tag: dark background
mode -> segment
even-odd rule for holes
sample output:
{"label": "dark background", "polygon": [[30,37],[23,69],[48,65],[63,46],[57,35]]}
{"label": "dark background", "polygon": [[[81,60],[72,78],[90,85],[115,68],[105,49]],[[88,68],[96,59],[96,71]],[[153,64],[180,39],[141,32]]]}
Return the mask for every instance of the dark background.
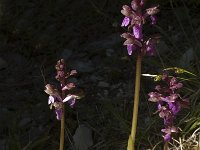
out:
{"label": "dark background", "polygon": [[[127,138],[129,134],[132,109],[132,104],[135,68],[135,57],[129,57],[121,39],[120,34],[126,31],[125,28],[120,27],[123,17],[120,12],[122,5],[131,3],[127,0],[83,0],[79,1],[71,0],[0,0],[0,150],[27,150],[31,149],[40,150],[50,150],[58,149],[59,143],[59,121],[56,120],[54,112],[47,106],[48,95],[44,93],[44,86],[48,83],[56,84],[54,67],[58,59],[63,58],[65,59],[69,68],[78,70],[78,75],[73,79],[79,88],[84,90],[85,96],[82,100],[78,101],[76,106],[73,110],[67,107],[66,132],[66,149],[73,149],[76,144],[72,144],[73,136],[78,126],[82,125],[86,126],[89,133],[84,135],[82,139],[89,137],[88,141],[94,144],[89,148],[99,150],[126,149]],[[147,6],[153,4],[160,4],[161,11],[158,15],[158,24],[154,27],[147,27],[146,31],[149,33],[159,33],[162,37],[160,42],[157,46],[157,57],[144,58],[143,62],[142,73],[158,74],[163,69],[167,67],[180,67],[199,75],[199,41],[200,29],[199,0],[187,1],[181,0],[173,1],[149,0]],[[152,115],[155,111],[154,104],[147,102],[147,95],[154,86],[153,80],[142,76],[142,83],[141,98],[137,141],[138,149],[142,149],[153,148],[154,145],[162,140],[160,129],[162,128],[162,122],[157,115]],[[193,111],[197,110],[198,106],[198,97],[199,93],[194,92],[199,89],[200,85],[199,78],[194,82],[190,82],[186,83],[188,89],[185,89],[184,95],[191,97],[192,103]],[[193,125],[180,120],[189,113],[189,119],[195,116],[191,110],[181,112],[179,124],[184,128],[186,125],[185,134],[192,131],[197,127],[189,128]]]}

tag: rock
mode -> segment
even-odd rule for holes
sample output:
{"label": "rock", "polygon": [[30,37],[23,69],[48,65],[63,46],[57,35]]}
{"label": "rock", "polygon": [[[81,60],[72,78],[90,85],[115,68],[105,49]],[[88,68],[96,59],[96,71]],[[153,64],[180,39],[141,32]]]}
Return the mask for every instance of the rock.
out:
{"label": "rock", "polygon": [[92,63],[90,62],[92,61],[86,61],[88,62],[84,61],[80,61],[76,60],[73,62],[71,60],[70,65],[70,67],[76,70],[77,70],[78,73],[81,73],[79,72],[84,73],[88,73],[94,71],[95,68],[94,67]]}
{"label": "rock", "polygon": [[97,48],[100,49],[108,49],[114,47],[116,44],[121,42],[122,40],[122,38],[121,38],[119,33],[116,33],[111,35],[107,37],[105,37],[105,38],[98,41],[96,41],[90,44],[86,47],[86,49],[91,50],[91,49],[93,50]]}
{"label": "rock", "polygon": [[6,150],[6,140],[0,140],[0,150]]}
{"label": "rock", "polygon": [[7,63],[4,59],[0,58],[0,70],[3,69],[5,69],[7,67]]}
{"label": "rock", "polygon": [[92,75],[90,78],[91,81],[94,82],[100,81],[103,80],[103,77],[96,75]]}
{"label": "rock", "polygon": [[112,49],[107,49],[106,51],[106,55],[109,57],[113,56],[114,52],[114,50]]}
{"label": "rock", "polygon": [[165,42],[161,40],[157,45],[156,43],[156,48],[160,55],[161,55],[166,52],[170,50]]}
{"label": "rock", "polygon": [[98,87],[106,88],[110,86],[109,83],[102,81],[101,80],[98,84]]}
{"label": "rock", "polygon": [[63,51],[61,55],[61,59],[62,58],[66,60],[68,60],[72,54],[72,50],[70,49],[67,49],[63,50]]}
{"label": "rock", "polygon": [[21,127],[21,128],[25,126],[31,122],[31,119],[29,118],[23,118],[19,123],[19,127]]}
{"label": "rock", "polygon": [[179,64],[183,67],[188,67],[189,66],[191,61],[195,58],[194,57],[193,49],[191,48],[187,50],[182,56],[179,60]]}
{"label": "rock", "polygon": [[89,147],[93,145],[92,130],[85,125],[81,124],[83,125],[79,125],[79,127],[77,128],[75,133],[73,137],[74,142],[75,146],[76,149],[79,150],[88,150]]}

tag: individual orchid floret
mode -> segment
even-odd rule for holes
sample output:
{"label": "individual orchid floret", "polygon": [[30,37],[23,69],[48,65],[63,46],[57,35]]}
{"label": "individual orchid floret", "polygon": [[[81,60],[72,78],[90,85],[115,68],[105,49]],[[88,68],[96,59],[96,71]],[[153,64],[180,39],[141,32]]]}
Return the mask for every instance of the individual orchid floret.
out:
{"label": "individual orchid floret", "polygon": [[160,6],[159,5],[146,9],[146,14],[151,16],[156,15],[159,11],[158,7]]}
{"label": "individual orchid floret", "polygon": [[62,112],[63,110],[62,99],[60,95],[60,94],[57,89],[55,89],[52,85],[48,84],[44,87],[46,87],[45,91],[48,95],[49,93],[48,104],[49,106],[50,104],[50,108],[51,110],[54,106],[55,109],[56,117],[59,121],[61,118]]}
{"label": "individual orchid floret", "polygon": [[69,90],[73,88],[75,88],[75,84],[73,83],[68,83],[61,89],[64,90]]}
{"label": "individual orchid floret", "polygon": [[135,46],[142,47],[142,43],[131,34],[129,33],[124,33],[120,36],[127,39],[126,40],[124,43],[124,45],[130,45],[131,44]]}
{"label": "individual orchid floret", "polygon": [[64,98],[63,102],[68,102],[71,108],[72,107],[73,108],[76,101],[77,98],[78,100],[78,96],[77,95],[73,95],[69,94],[70,95],[67,95],[65,99]]}
{"label": "individual orchid floret", "polygon": [[169,142],[170,141],[172,137],[171,134],[173,133],[177,133],[178,131],[179,130],[175,127],[174,126],[170,127],[160,130],[165,133],[164,137],[164,141]]}

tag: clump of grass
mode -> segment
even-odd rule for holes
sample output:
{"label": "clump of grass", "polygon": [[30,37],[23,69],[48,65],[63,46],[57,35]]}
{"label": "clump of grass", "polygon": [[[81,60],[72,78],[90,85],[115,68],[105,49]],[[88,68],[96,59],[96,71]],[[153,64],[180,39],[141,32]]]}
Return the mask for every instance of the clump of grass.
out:
{"label": "clump of grass", "polygon": [[199,150],[200,148],[200,127],[196,129],[191,135],[186,137],[184,136],[179,138],[179,140],[173,139],[173,144],[170,144],[173,146],[169,149],[172,150]]}

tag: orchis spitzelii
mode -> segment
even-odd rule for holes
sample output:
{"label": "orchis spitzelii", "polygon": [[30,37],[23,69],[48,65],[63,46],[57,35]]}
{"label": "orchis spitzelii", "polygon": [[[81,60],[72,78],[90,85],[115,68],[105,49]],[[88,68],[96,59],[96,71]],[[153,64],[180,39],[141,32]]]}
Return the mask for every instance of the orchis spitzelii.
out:
{"label": "orchis spitzelii", "polygon": [[71,94],[68,92],[73,88],[75,88],[75,84],[71,82],[72,83],[67,83],[67,78],[69,78],[71,76],[76,74],[77,73],[76,70],[71,70],[73,71],[67,72],[65,70],[65,63],[63,59],[62,59],[58,61],[55,67],[57,71],[57,74],[55,78],[60,82],[60,92],[58,89],[54,88],[54,86],[50,84],[48,84],[44,87],[46,87],[45,91],[48,95],[49,93],[48,105],[50,105],[50,108],[51,110],[53,106],[55,108],[56,118],[59,120],[61,120],[64,109],[63,111],[63,104],[64,102],[68,102],[71,107],[73,107],[77,98],[79,98],[77,95]]}
{"label": "orchis spitzelii", "polygon": [[156,24],[157,20],[156,14],[159,12],[158,5],[145,9],[144,4],[145,6],[145,0],[132,0],[131,2],[131,6],[125,5],[122,8],[121,13],[125,16],[122,22],[121,26],[124,27],[128,27],[127,32],[124,33],[120,36],[126,39],[126,41],[122,44],[126,46],[127,46],[127,50],[129,55],[132,55],[132,53],[136,54],[137,59],[136,62],[136,68],[135,85],[133,113],[131,132],[130,136],[129,137],[127,150],[134,150],[135,148],[135,143],[137,127],[138,110],[140,93],[140,88],[141,72],[142,56],[147,55],[151,56],[155,54],[155,44],[159,41],[159,37],[158,35],[154,35],[146,36],[146,34],[144,31],[144,24],[150,20],[152,26],[152,24]]}
{"label": "orchis spitzelii", "polygon": [[169,77],[166,73],[162,75],[162,80],[164,83],[164,85],[157,85],[155,88],[156,91],[155,92],[151,92],[147,95],[149,95],[149,99],[148,100],[152,102],[156,102],[157,104],[157,112],[159,112],[159,117],[163,118],[165,128],[160,131],[164,132],[164,140],[165,142],[169,142],[171,140],[172,136],[171,134],[174,132],[178,132],[178,128],[174,126],[174,121],[176,117],[178,112],[180,111],[183,106],[183,108],[187,108],[189,107],[189,103],[188,99],[183,99],[179,93],[179,88],[180,90],[183,86],[183,84],[179,82],[178,81],[176,77]]}
{"label": "orchis spitzelii", "polygon": [[[65,116],[65,111],[64,102],[68,102],[71,107],[73,107],[76,101],[76,99],[81,99],[80,94],[82,95],[83,92],[82,91],[78,93],[74,92],[73,89],[75,88],[75,84],[71,82],[67,82],[67,79],[71,76],[76,74],[77,73],[76,70],[68,71],[66,71],[66,67],[65,63],[63,59],[62,59],[58,61],[55,67],[57,74],[55,78],[60,82],[60,88],[58,89],[53,86],[54,85],[48,84],[44,87],[46,87],[45,91],[48,95],[49,94],[48,104],[50,105],[50,109],[52,109],[52,107],[54,107],[56,115],[57,120],[61,120],[60,139],[60,150],[64,150],[64,140]],[[72,93],[73,91],[73,95]]]}

